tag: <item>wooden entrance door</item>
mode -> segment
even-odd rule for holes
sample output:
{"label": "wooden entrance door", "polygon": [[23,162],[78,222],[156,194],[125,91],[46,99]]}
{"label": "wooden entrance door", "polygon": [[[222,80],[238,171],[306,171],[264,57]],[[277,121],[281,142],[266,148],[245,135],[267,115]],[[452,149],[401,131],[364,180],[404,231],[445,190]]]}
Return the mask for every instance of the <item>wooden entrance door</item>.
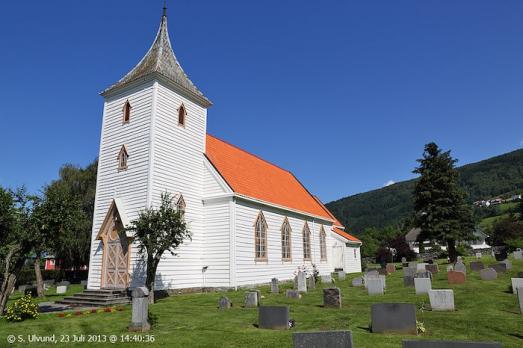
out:
{"label": "wooden entrance door", "polygon": [[129,248],[127,238],[120,238],[117,228],[113,228],[105,240],[104,255],[104,278],[103,287],[112,289],[117,288],[127,288],[128,284],[128,268],[129,254],[128,256]]}

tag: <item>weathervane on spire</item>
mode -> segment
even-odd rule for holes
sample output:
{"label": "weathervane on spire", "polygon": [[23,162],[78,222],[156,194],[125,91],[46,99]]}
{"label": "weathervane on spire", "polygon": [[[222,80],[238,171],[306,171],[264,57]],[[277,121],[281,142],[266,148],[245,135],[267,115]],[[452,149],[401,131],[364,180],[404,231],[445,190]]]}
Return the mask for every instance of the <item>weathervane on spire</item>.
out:
{"label": "weathervane on spire", "polygon": [[166,17],[167,15],[167,0],[164,0],[163,12],[163,16]]}

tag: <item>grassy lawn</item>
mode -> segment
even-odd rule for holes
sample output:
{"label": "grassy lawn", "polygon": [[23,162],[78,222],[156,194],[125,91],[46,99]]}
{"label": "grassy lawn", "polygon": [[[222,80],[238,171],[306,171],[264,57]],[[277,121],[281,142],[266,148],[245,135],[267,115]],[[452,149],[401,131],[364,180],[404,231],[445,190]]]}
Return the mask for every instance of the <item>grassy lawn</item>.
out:
{"label": "grassy lawn", "polygon": [[[523,269],[523,261],[513,261],[514,268],[494,282],[480,281],[478,274],[469,271],[466,284],[450,286],[446,282],[445,265],[435,278],[433,288],[454,288],[456,312],[431,312],[427,296],[416,296],[413,288],[403,288],[401,270],[387,277],[387,290],[385,296],[369,297],[364,288],[352,288],[349,281],[358,275],[350,275],[346,281],[336,283],[342,289],[343,309],[339,310],[322,308],[322,294],[320,289],[309,292],[300,300],[289,300],[282,295],[269,294],[270,287],[261,287],[263,297],[262,304],[289,304],[291,308],[291,317],[296,320],[296,328],[286,331],[257,330],[257,309],[242,309],[244,290],[225,294],[235,303],[233,309],[220,312],[217,308],[218,300],[224,293],[186,294],[163,299],[149,308],[155,321],[154,329],[149,333],[154,336],[154,343],[140,344],[146,346],[191,347],[292,347],[292,332],[301,331],[348,329],[352,331],[356,347],[401,347],[402,335],[389,335],[373,334],[368,331],[370,320],[370,304],[378,302],[406,302],[416,304],[418,320],[423,322],[427,331],[419,339],[452,339],[502,342],[505,348],[523,346],[523,316],[519,312],[517,296],[509,292],[510,278]],[[42,315],[38,320],[29,320],[22,323],[10,323],[0,320],[0,347],[6,346],[6,338],[8,334],[23,335],[31,334],[46,335],[75,335],[126,335],[130,317],[130,306],[122,312],[89,314],[78,317],[59,318],[55,315]],[[93,343],[60,344],[56,346],[93,346]],[[286,284],[280,287],[281,292],[292,285]],[[494,259],[484,258],[484,262],[493,263]],[[132,345],[119,342],[113,346]]]}

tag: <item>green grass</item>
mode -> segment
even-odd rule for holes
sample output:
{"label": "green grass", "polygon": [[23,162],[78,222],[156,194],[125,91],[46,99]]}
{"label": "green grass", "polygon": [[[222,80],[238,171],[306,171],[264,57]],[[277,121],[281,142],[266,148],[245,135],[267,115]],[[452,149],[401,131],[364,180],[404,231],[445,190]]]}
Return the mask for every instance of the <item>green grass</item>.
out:
{"label": "green grass", "polygon": [[[34,298],[34,302],[40,303],[41,302],[51,302],[60,300],[67,296],[70,296],[76,293],[83,291],[83,286],[77,284],[73,284],[68,286],[65,294],[59,294],[61,295],[56,294],[56,286],[52,286],[45,292],[45,296],[41,298]],[[23,296],[22,292],[16,291],[9,298],[8,305],[12,303]],[[0,347],[2,347],[1,342],[0,343]]]}
{"label": "green grass", "polygon": [[[433,312],[429,310],[428,296],[416,296],[413,288],[404,288],[402,284],[402,270],[387,277],[387,290],[385,296],[369,297],[364,288],[352,288],[349,281],[358,275],[351,275],[346,281],[336,283],[342,290],[343,308],[339,310],[322,308],[321,288],[308,293],[300,300],[286,299],[283,294],[275,295],[269,293],[269,287],[260,287],[263,297],[262,304],[289,304],[291,308],[291,317],[296,320],[296,328],[286,331],[261,330],[255,327],[257,320],[257,309],[242,309],[244,290],[225,293],[234,303],[232,310],[222,311],[217,309],[218,300],[224,293],[188,294],[162,299],[150,307],[151,314],[155,321],[154,329],[149,333],[154,336],[155,342],[142,345],[153,347],[292,347],[292,332],[301,331],[349,329],[353,332],[355,347],[401,347],[402,338],[414,338],[413,336],[372,334],[368,331],[371,304],[379,302],[404,302],[417,304],[417,319],[423,322],[427,331],[419,339],[452,339],[502,342],[505,348],[523,346],[523,316],[519,312],[517,296],[509,292],[510,278],[523,269],[523,261],[514,261],[513,270],[501,276],[497,281],[485,282],[480,280],[478,274],[469,272],[467,282],[462,285],[448,286],[444,266],[434,279],[433,288],[454,288],[456,312]],[[126,335],[130,317],[130,306],[124,312],[90,314],[79,317],[59,318],[54,315],[42,315],[39,319],[16,323],[0,322],[0,348],[6,344],[6,337],[10,334],[21,335],[34,334],[43,335],[56,334],[58,339],[63,335]],[[75,344],[57,344],[58,346],[90,347],[93,343]],[[282,294],[291,284],[285,284],[279,288]],[[126,343],[118,343],[113,346],[124,346]],[[485,258],[489,264],[495,260]]]}

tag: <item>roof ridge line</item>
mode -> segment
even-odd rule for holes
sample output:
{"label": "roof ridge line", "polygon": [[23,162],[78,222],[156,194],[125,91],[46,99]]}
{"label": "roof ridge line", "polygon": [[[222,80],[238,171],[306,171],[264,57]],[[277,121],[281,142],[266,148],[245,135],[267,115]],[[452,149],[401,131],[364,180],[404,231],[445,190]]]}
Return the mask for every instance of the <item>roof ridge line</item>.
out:
{"label": "roof ridge line", "polygon": [[286,172],[294,176],[292,172],[280,166],[269,161],[264,159],[257,155],[229,142],[220,138],[209,133],[207,133],[207,135],[216,139],[224,143],[241,151],[258,159],[281,170]]}

